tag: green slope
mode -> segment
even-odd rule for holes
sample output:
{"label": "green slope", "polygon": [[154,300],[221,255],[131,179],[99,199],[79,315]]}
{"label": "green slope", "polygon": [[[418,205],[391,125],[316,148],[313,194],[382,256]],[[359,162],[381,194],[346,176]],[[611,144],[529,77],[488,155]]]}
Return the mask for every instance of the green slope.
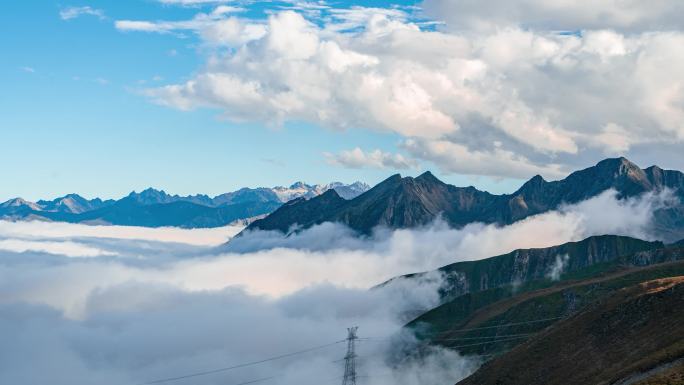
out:
{"label": "green slope", "polygon": [[[684,304],[684,276],[678,275],[651,281],[646,275],[638,277],[628,275],[622,280],[616,280],[600,287],[582,286],[581,293],[594,299],[572,315],[541,331],[507,353],[492,359],[472,375],[458,384],[467,385],[594,385],[649,383],[678,378],[681,372],[678,366],[684,356],[684,312],[680,310]],[[522,312],[529,312],[537,306],[548,309],[561,307],[558,295],[537,298],[511,309]],[[676,264],[676,270],[669,273],[681,273],[682,262]],[[648,269],[652,275],[659,269]],[[661,269],[661,274],[669,274]]]}
{"label": "green slope", "polygon": [[[552,324],[560,318],[568,316],[608,294],[637,282],[676,275],[684,275],[684,248],[678,247],[660,248],[634,252],[620,256],[610,261],[592,265],[566,273],[559,282],[542,279],[533,280],[517,285],[508,285],[472,292],[452,298],[441,305],[421,315],[407,325],[420,338],[428,342],[454,348],[465,354],[495,355],[505,351],[525,340],[517,334],[534,333]],[[466,342],[476,342],[476,345],[466,346]],[[510,336],[516,337],[509,340],[499,336]],[[484,343],[489,338],[498,342]],[[536,320],[548,321],[526,323]],[[509,326],[497,326],[510,324],[520,324]]]}

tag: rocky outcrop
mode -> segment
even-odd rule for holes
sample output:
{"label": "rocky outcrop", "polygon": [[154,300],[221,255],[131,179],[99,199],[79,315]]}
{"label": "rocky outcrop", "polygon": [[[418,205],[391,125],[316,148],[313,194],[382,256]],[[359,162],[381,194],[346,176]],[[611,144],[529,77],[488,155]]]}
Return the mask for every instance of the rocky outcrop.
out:
{"label": "rocky outcrop", "polygon": [[553,279],[552,274],[557,268],[558,279],[567,274],[598,264],[614,262],[625,256],[630,256],[630,261],[625,262],[638,266],[663,262],[679,258],[679,254],[666,251],[662,242],[650,242],[622,236],[607,235],[591,237],[577,242],[571,242],[549,248],[521,249],[502,255],[476,261],[461,262],[448,265],[438,269],[446,279],[442,294],[446,298],[453,298],[469,292],[478,291],[541,279]]}

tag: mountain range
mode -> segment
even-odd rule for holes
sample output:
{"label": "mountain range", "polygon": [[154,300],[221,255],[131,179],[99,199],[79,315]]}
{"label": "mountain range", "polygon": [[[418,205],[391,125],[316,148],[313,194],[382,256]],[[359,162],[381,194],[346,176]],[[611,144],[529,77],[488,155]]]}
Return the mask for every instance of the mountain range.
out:
{"label": "mountain range", "polygon": [[190,228],[197,227],[215,227],[222,226],[238,221],[248,221],[252,218],[265,215],[275,210],[289,200],[298,198],[309,199],[330,190],[335,190],[337,195],[349,199],[353,198],[369,189],[365,183],[357,182],[348,185],[337,182],[324,185],[311,185],[301,182],[297,182],[288,187],[258,188],[246,188],[212,197],[204,195],[181,196],[168,194],[162,190],[149,188],[139,193],[133,191],[127,196],[117,200],[86,199],[77,194],[71,194],[51,200],[27,201],[21,198],[15,198],[0,204],[0,219],[13,220],[27,219],[59,221],[75,223],[125,225],[152,227],[173,226]]}
{"label": "mountain range", "polygon": [[656,385],[684,383],[684,245],[684,173],[652,166],[644,169],[624,158],[611,158],[552,182],[536,175],[511,194],[496,195],[471,187],[457,187],[444,183],[428,172],[414,178],[393,175],[372,188],[362,183],[310,185],[299,182],[287,187],[244,189],[212,197],[206,195],[178,196],[151,188],[116,200],[86,199],[74,193],[57,199],[31,202],[16,198],[0,204],[0,219],[29,219],[144,226],[215,227],[242,220],[249,223],[247,230],[279,231],[286,235],[325,222],[343,223],[361,235],[371,234],[375,227],[410,228],[425,225],[440,217],[455,229],[473,222],[503,225],[591,198],[613,188],[619,200],[668,190],[673,198],[669,204],[653,211],[657,241],[606,234],[545,248],[521,249],[483,259],[449,264],[431,272],[417,272],[392,279],[379,286],[402,280],[417,280],[439,276],[443,278],[438,305],[431,309],[413,309],[402,331],[412,333],[423,346],[438,346],[455,350],[465,356],[477,356],[485,364],[459,384],[498,385],[534,384]]}
{"label": "mountain range", "polygon": [[675,240],[684,237],[684,175],[681,171],[667,170],[654,166],[643,169],[625,158],[606,159],[591,167],[574,172],[562,180],[548,182],[538,175],[525,182],[518,190],[511,194],[496,195],[471,187],[458,187],[444,183],[428,171],[415,178],[393,175],[364,193],[352,199],[344,199],[334,190],[329,190],[311,199],[298,198],[288,202],[269,215],[250,224],[248,230],[275,230],[286,233],[325,222],[336,222],[344,224],[361,234],[369,234],[377,225],[392,228],[409,228],[424,225],[440,217],[453,227],[457,228],[473,222],[492,223],[502,225],[510,224],[526,217],[556,209],[562,205],[576,203],[593,197],[609,189],[615,189],[620,199],[637,196],[647,192],[660,192],[667,188],[673,192],[676,203],[655,213],[656,225],[664,240]]}
{"label": "mountain range", "polygon": [[444,183],[428,171],[415,178],[393,175],[372,188],[364,183],[313,185],[297,182],[288,187],[246,188],[212,197],[202,194],[187,196],[170,195],[163,191],[150,188],[140,192],[133,192],[119,200],[86,199],[76,194],[71,194],[51,200],[32,202],[19,198],[12,199],[0,204],[0,219],[11,220],[34,219],[77,223],[145,226],[215,227],[237,222],[248,224],[247,230],[275,230],[288,234],[294,230],[303,229],[325,222],[343,223],[363,236],[369,234],[378,226],[393,228],[410,228],[425,225],[440,217],[455,229],[474,222],[503,225],[591,198],[609,189],[614,189],[620,199],[636,196],[648,192],[672,191],[674,203],[654,211],[654,226],[661,239],[668,242],[684,238],[684,173],[674,170],[664,170],[656,165],[643,169],[623,157],[606,159],[589,168],[577,171],[558,181],[547,181],[537,174],[513,193],[497,195],[471,187],[458,187]]}

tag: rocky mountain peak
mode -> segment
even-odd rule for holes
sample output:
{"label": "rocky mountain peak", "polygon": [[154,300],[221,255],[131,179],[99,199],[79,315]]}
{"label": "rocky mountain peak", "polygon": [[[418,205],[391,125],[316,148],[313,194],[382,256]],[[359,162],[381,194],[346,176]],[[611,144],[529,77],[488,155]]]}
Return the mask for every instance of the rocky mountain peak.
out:
{"label": "rocky mountain peak", "polygon": [[148,188],[142,191],[139,195],[144,196],[163,196],[167,195],[164,190],[158,190],[151,187],[148,187]]}
{"label": "rocky mountain peak", "polygon": [[422,183],[435,184],[443,184],[443,182],[437,178],[429,171],[426,171],[423,173],[414,179]]}
{"label": "rocky mountain peak", "polygon": [[596,164],[595,168],[602,176],[610,176],[614,178],[625,176],[632,178],[641,179],[646,175],[640,167],[623,157],[618,158],[611,158],[603,160]]}
{"label": "rocky mountain peak", "polygon": [[169,203],[173,198],[163,190],[159,190],[149,187],[139,193],[134,191],[129,194],[128,198],[138,203],[143,204]]}
{"label": "rocky mountain peak", "polygon": [[307,189],[312,187],[301,181],[298,181],[294,183],[288,188],[295,190],[293,189]]}
{"label": "rocky mountain peak", "polygon": [[9,200],[1,204],[0,203],[0,207],[5,208],[12,208],[25,207],[29,208],[33,210],[40,210],[40,206],[33,202],[27,201],[22,198],[18,197]]}
{"label": "rocky mountain peak", "polygon": [[540,175],[536,175],[523,184],[513,195],[519,195],[523,194],[525,195],[536,192],[543,188],[548,182]]}

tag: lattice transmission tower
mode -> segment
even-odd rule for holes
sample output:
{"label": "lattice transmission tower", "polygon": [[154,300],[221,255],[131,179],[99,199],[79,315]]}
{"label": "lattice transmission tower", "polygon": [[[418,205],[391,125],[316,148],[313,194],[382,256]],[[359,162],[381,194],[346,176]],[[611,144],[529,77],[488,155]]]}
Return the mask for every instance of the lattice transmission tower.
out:
{"label": "lattice transmission tower", "polygon": [[357,338],[357,334],[358,327],[352,327],[348,328],[347,347],[347,353],[345,357],[345,371],[343,380],[342,385],[356,385],[357,374],[356,371],[356,363],[355,342]]}

